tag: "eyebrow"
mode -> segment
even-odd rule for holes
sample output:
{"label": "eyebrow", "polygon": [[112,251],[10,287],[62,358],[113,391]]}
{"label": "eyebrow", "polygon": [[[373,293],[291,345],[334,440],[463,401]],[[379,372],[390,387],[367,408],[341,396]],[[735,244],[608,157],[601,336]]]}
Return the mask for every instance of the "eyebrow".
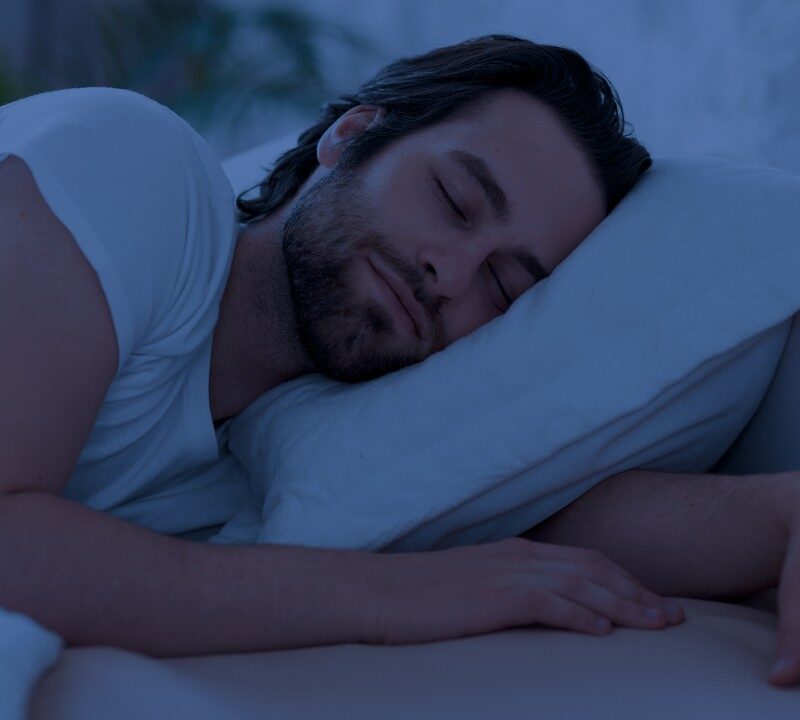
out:
{"label": "eyebrow", "polygon": [[[507,221],[510,215],[507,197],[485,161],[469,152],[461,150],[453,150],[447,154],[462,167],[482,188],[493,211],[494,217],[499,221]],[[549,277],[550,273],[545,269],[537,256],[525,248],[519,247],[512,250],[511,254],[533,278],[537,282]]]}

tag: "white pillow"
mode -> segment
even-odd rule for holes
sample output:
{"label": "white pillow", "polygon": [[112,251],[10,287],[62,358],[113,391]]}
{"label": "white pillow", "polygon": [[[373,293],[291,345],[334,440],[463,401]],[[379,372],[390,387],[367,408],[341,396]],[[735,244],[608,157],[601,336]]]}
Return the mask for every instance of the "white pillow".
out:
{"label": "white pillow", "polygon": [[263,143],[229,158],[223,161],[222,165],[237,195],[247,189],[261,182],[266,176],[271,166],[283,152],[295,146],[298,133],[293,133]]}
{"label": "white pillow", "polygon": [[778,170],[747,167],[720,160],[659,160],[635,189],[553,274],[527,292],[503,315],[419,364],[363,384],[342,384],[318,375],[303,376],[272,389],[230,422],[230,448],[249,472],[255,500],[225,527],[215,542],[263,542],[394,551],[435,548],[494,540],[519,534],[568,504],[605,477],[634,467],[699,473],[713,466],[744,428],[767,389],[786,341],[791,317],[800,306],[800,180]]}

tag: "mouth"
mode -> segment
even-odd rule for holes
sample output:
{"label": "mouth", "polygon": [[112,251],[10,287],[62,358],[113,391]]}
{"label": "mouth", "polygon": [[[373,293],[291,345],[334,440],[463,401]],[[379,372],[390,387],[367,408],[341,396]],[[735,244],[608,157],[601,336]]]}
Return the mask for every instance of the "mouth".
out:
{"label": "mouth", "polygon": [[[403,281],[377,256],[371,255],[367,260],[379,279],[383,281],[394,298],[387,298],[390,304],[396,303],[405,314],[416,336],[421,339],[427,339],[427,324],[422,306],[416,299],[407,284]],[[404,318],[400,317],[401,323]]]}

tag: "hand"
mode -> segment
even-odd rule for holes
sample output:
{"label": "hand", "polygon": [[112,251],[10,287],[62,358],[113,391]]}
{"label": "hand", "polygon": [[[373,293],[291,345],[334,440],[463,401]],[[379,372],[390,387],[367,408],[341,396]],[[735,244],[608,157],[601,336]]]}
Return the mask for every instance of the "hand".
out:
{"label": "hand", "polygon": [[684,620],[682,608],[648,590],[626,572],[597,551],[536,542],[516,537],[497,542],[430,552],[379,555],[383,567],[378,576],[378,601],[372,626],[367,632],[366,642],[381,644],[398,644],[424,642],[491,632],[510,627],[540,624],[598,635],[609,633],[612,624],[645,629],[659,629]]}
{"label": "hand", "polygon": [[780,578],[778,593],[779,620],[777,634],[777,649],[776,658],[769,677],[770,682],[778,686],[787,686],[794,685],[800,681],[800,505],[795,503],[788,525],[788,542]]}

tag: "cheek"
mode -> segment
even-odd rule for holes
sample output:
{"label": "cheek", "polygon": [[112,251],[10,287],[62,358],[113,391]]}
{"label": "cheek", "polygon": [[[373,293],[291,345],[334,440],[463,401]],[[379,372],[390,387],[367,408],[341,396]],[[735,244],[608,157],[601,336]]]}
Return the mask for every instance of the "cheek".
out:
{"label": "cheek", "polygon": [[376,220],[393,235],[404,240],[418,236],[423,228],[431,223],[429,201],[436,198],[429,192],[430,198],[426,198],[426,183],[425,174],[419,162],[408,159],[404,154],[397,161],[381,163],[371,168],[368,179]]}

